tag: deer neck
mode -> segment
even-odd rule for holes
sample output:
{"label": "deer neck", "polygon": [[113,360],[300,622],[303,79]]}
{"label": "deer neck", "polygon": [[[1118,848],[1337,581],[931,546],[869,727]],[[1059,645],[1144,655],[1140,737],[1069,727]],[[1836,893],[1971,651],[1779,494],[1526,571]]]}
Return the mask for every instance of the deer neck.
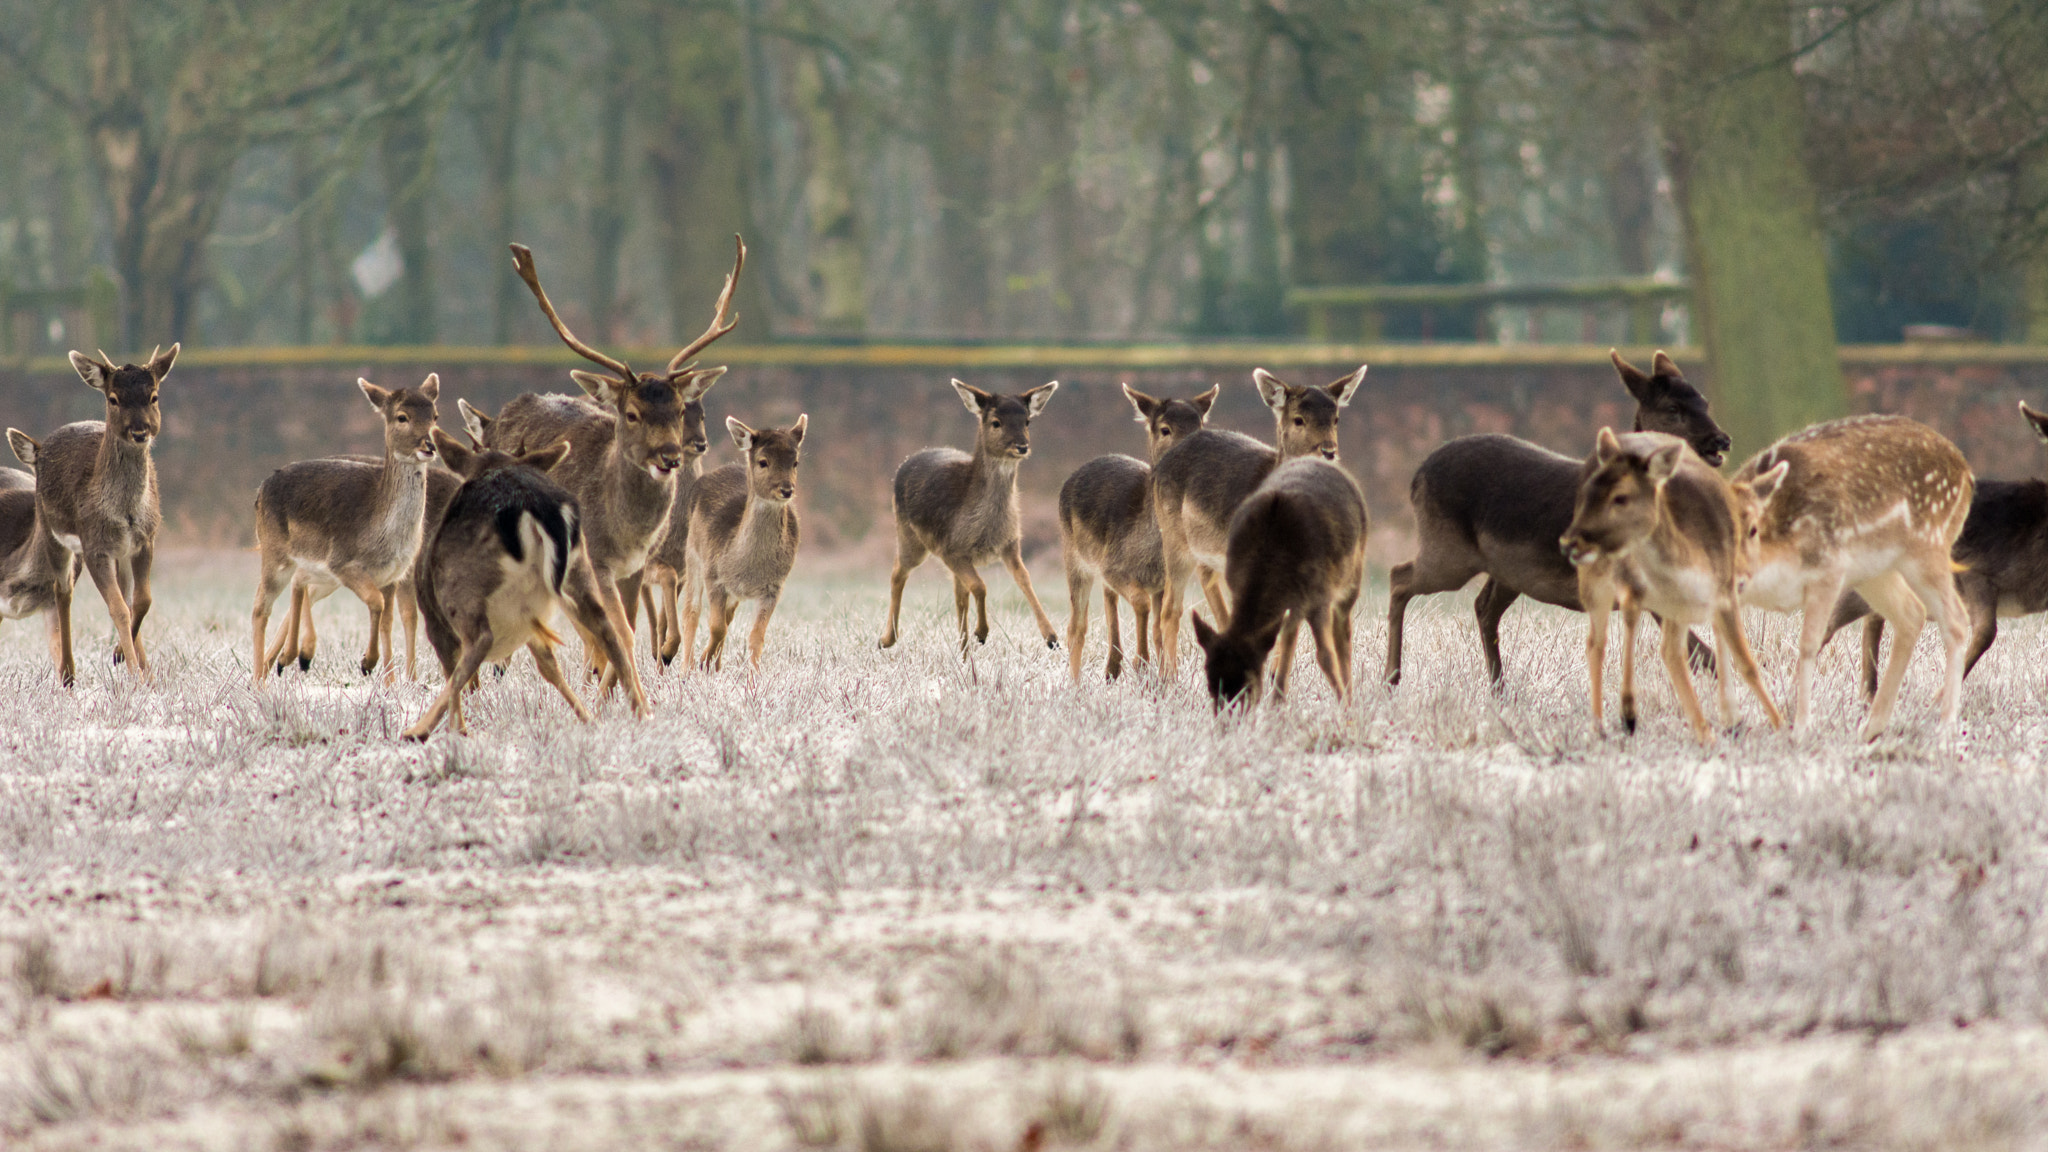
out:
{"label": "deer neck", "polygon": [[1006,455],[998,456],[988,452],[984,444],[977,439],[973,460],[973,488],[970,495],[988,503],[1005,502],[1015,494],[1018,467],[1021,462],[1018,458]]}
{"label": "deer neck", "polygon": [[147,501],[153,467],[149,444],[136,444],[118,433],[110,422],[105,428],[96,458],[94,484],[100,491],[102,503],[110,509],[130,514]]}
{"label": "deer neck", "polygon": [[616,438],[610,450],[610,460],[604,483],[608,531],[614,541],[627,550],[640,549],[644,556],[644,547],[667,519],[675,496],[678,475],[687,471],[682,467],[666,476],[656,478],[643,466],[634,463],[627,445]]}
{"label": "deer neck", "polygon": [[786,535],[786,523],[789,507],[787,503],[778,504],[756,497],[750,485],[739,526],[728,549],[729,555],[759,557],[771,555],[779,549]]}

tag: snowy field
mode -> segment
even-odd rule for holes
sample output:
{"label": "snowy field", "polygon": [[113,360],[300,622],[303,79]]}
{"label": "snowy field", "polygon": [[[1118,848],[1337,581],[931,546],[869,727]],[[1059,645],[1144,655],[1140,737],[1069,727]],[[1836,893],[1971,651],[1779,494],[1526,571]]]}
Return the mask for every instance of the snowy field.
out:
{"label": "snowy field", "polygon": [[[1487,693],[1467,595],[1418,600],[1410,615],[1407,684],[1376,688],[1385,645],[1383,583],[1358,616],[1359,702],[1341,711],[1303,651],[1294,698],[1222,724],[1195,682],[1162,685],[1144,669],[1102,684],[1099,605],[1083,684],[1039,644],[1020,596],[994,572],[991,641],[963,662],[954,648],[950,593],[934,565],[914,579],[898,648],[879,652],[886,576],[805,561],[772,630],[764,673],[646,674],[655,718],[635,723],[615,698],[582,727],[522,657],[471,704],[472,737],[399,744],[439,677],[388,688],[355,673],[366,613],[344,594],[321,605],[322,651],[311,674],[247,687],[251,555],[168,556],[144,636],[161,683],[138,689],[115,668],[97,595],[80,591],[80,687],[55,687],[39,621],[0,634],[0,1146],[145,1149],[580,1148],[1107,1149],[2027,1147],[2048,1141],[2048,645],[2038,621],[2012,621],[1966,687],[1961,735],[1936,731],[1932,647],[1915,662],[1892,736],[1858,745],[1853,641],[1823,660],[1817,730],[1798,740],[1751,724],[1707,752],[1692,743],[1645,640],[1643,732],[1596,740],[1585,721],[1582,617],[1522,603],[1504,625],[1510,690]],[[1755,615],[1751,626],[1774,694],[1788,696],[1796,622]],[[1049,612],[1065,624],[1056,560],[1038,574]]]}

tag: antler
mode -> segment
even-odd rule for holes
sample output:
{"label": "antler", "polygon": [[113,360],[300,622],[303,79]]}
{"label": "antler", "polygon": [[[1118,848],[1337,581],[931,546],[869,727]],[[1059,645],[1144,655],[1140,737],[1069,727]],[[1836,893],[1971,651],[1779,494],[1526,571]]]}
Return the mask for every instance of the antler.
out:
{"label": "antler", "polygon": [[623,380],[630,381],[635,377],[632,371],[624,362],[605,355],[579,340],[563,323],[540,284],[531,250],[525,246],[515,243],[509,246],[513,254],[515,270],[531,290],[545,315],[557,333],[569,348],[585,358],[610,370]]}
{"label": "antler", "polygon": [[741,237],[735,235],[737,254],[733,270],[728,276],[718,299],[713,320],[705,332],[675,355],[668,364],[667,371],[671,376],[678,373],[703,349],[735,327],[738,319],[737,314],[727,317],[727,310],[746,257],[746,247]]}

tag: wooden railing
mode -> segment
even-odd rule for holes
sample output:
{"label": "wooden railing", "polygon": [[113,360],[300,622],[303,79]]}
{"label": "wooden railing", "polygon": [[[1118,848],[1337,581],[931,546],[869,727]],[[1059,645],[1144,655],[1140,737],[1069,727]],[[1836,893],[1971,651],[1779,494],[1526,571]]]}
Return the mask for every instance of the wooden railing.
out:
{"label": "wooden railing", "polygon": [[[1510,306],[1530,309],[1532,330],[1539,330],[1542,313],[1566,309],[1582,315],[1581,333],[1591,327],[1591,319],[1607,309],[1622,309],[1627,317],[1626,343],[1651,345],[1663,339],[1661,317],[1666,304],[1687,302],[1691,290],[1686,282],[1633,277],[1522,284],[1341,285],[1294,288],[1285,295],[1286,307],[1307,313],[1307,335],[1312,342],[1351,337],[1368,344],[1382,341],[1389,308],[1420,309],[1426,314],[1478,307]],[[1437,339],[1492,339],[1492,332],[1431,334]],[[1340,314],[1357,318],[1350,331],[1340,331],[1335,321]],[[1589,335],[1579,336],[1585,342],[1593,342]]]}
{"label": "wooden railing", "polygon": [[[19,363],[47,353],[59,346],[92,348],[116,342],[116,314],[120,300],[117,286],[106,272],[95,268],[83,286],[22,288],[0,280],[0,362]],[[62,325],[53,334],[52,321]]]}

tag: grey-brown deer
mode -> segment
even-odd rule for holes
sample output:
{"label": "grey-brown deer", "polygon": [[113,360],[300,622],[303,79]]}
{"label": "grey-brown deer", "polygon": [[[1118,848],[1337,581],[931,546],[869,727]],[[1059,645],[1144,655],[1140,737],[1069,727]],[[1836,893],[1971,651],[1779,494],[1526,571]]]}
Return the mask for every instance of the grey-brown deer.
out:
{"label": "grey-brown deer", "polygon": [[[2000,617],[2018,617],[2048,611],[2048,482],[2038,479],[2016,481],[1978,479],[1964,526],[1953,548],[1956,587],[1970,616],[1971,636],[1964,658],[1965,679],[1995,640]],[[1885,623],[1858,594],[1846,592],[1829,625],[1829,634],[1867,616],[1863,633],[1862,674],[1865,696],[1875,696],[1878,684],[1879,658]],[[2037,436],[2048,441],[2048,416],[2020,401],[2019,412]]]}
{"label": "grey-brown deer", "polygon": [[[1277,422],[1274,447],[1235,432],[1206,428],[1189,435],[1160,456],[1152,471],[1152,495],[1156,522],[1160,533],[1165,583],[1160,607],[1161,631],[1158,661],[1163,676],[1177,676],[1179,630],[1187,580],[1198,573],[1210,611],[1220,627],[1227,627],[1230,614],[1221,578],[1231,521],[1236,509],[1285,460],[1312,456],[1335,462],[1339,457],[1339,412],[1354,399],[1368,370],[1363,364],[1354,373],[1321,388],[1288,385],[1262,368],[1254,369],[1254,384]],[[1291,657],[1291,648],[1281,653],[1282,663]]]}
{"label": "grey-brown deer", "polygon": [[984,643],[989,632],[985,583],[975,569],[1000,559],[1028,601],[1047,647],[1058,648],[1057,635],[1035,592],[1021,554],[1020,509],[1016,486],[1017,468],[1030,453],[1029,426],[1058,388],[1056,380],[1015,395],[997,395],[952,379],[950,384],[979,424],[972,454],[949,448],[926,449],[907,458],[894,474],[892,502],[897,528],[897,555],[892,569],[888,618],[879,646],[886,649],[896,644],[902,594],[909,575],[930,555],[935,554],[951,573],[963,655],[969,648],[969,598],[977,615],[972,639]]}
{"label": "grey-brown deer", "polygon": [[[56,606],[60,590],[68,593],[77,573],[78,560],[42,527],[38,515],[34,473],[0,467],[0,619],[23,619],[41,612],[45,617],[52,661],[63,683],[71,684],[76,670],[66,663],[69,653],[60,630]],[[34,469],[39,444],[19,430],[8,429],[9,441],[18,459]]]}
{"label": "grey-brown deer", "polygon": [[[513,244],[515,267],[560,338],[576,353],[606,369],[605,373],[571,372],[588,397],[525,394],[507,404],[488,428],[487,446],[518,455],[567,440],[573,451],[555,479],[578,498],[589,561],[599,584],[628,625],[626,636],[629,653],[643,569],[669,517],[677,483],[692,445],[704,438],[703,394],[725,373],[725,367],[697,368],[692,359],[738,323],[729,307],[747,252],[736,236],[737,254],[707,329],[656,372],[639,372],[579,340],[564,324],[542,288],[530,250]],[[603,670],[607,690],[616,675],[598,638],[585,633],[585,650],[593,671]]]}
{"label": "grey-brown deer", "polygon": [[[139,633],[152,602],[150,586],[155,534],[161,522],[156,476],[150,449],[161,429],[160,386],[174,365],[181,346],[174,343],[168,350],[156,349],[145,364],[114,366],[102,352],[95,358],[72,350],[69,360],[82,379],[105,397],[105,420],[66,424],[42,439],[35,453],[37,508],[44,530],[81,562],[105,601],[116,634],[117,658],[145,680],[152,679]],[[65,684],[73,682],[74,660],[70,629],[71,580],[59,584],[55,607],[61,639],[59,665]]]}
{"label": "grey-brown deer", "polygon": [[1854,589],[1898,634],[1861,736],[1867,741],[1888,724],[1912,649],[1930,615],[1940,631],[1946,663],[1940,706],[1943,723],[1952,726],[1957,717],[1969,620],[1953,578],[1951,552],[1969,513],[1975,485],[1967,461],[1951,442],[1923,424],[1898,416],[1866,416],[1819,424],[1787,436],[1746,462],[1735,477],[1753,491],[1756,563],[1743,591],[1744,602],[1775,611],[1804,613],[1795,686],[1793,726],[1802,730],[1810,723],[1813,668],[1844,589]]}
{"label": "grey-brown deer", "polygon": [[648,615],[649,651],[663,669],[674,660],[683,643],[678,601],[682,593],[682,573],[687,565],[688,536],[694,487],[702,475],[702,459],[709,447],[700,418],[695,437],[685,442],[685,463],[678,476],[668,521],[648,558],[640,586]]}
{"label": "grey-brown deer", "polygon": [[[1455,438],[1433,451],[1416,471],[1409,488],[1418,538],[1417,558],[1391,568],[1385,683],[1397,684],[1401,678],[1405,614],[1413,597],[1462,589],[1477,576],[1486,577],[1474,603],[1486,670],[1496,688],[1504,681],[1498,628],[1506,609],[1522,596],[1580,611],[1577,573],[1558,551],[1558,540],[1570,523],[1584,462],[1511,436],[1486,434]],[[1676,435],[1709,465],[1719,467],[1732,441],[1710,415],[1708,403],[1664,352],[1657,352],[1647,374],[1610,350],[1611,361],[1636,407],[1633,430]]]}
{"label": "grey-brown deer", "polygon": [[759,601],[749,640],[750,664],[758,670],[769,624],[793,565],[800,538],[800,526],[793,502],[808,418],[801,414],[791,427],[756,430],[729,416],[726,425],[743,461],[714,470],[694,483],[689,511],[680,643],[686,656],[694,641],[700,610],[708,614],[709,636],[698,662],[706,671],[720,668],[727,633],[742,601]]}
{"label": "grey-brown deer", "polygon": [[1138,661],[1149,661],[1161,626],[1159,611],[1165,579],[1160,537],[1151,501],[1151,467],[1174,444],[1200,430],[1220,392],[1220,384],[1186,400],[1160,399],[1124,386],[1123,391],[1145,429],[1149,463],[1119,453],[1098,457],[1075,470],[1060,489],[1059,510],[1063,561],[1068,586],[1070,612],[1066,638],[1071,676],[1080,680],[1094,581],[1100,576],[1108,643],[1106,678],[1119,677],[1124,659],[1119,619],[1118,599],[1128,601],[1133,612]]}
{"label": "grey-brown deer", "polygon": [[[388,662],[387,680],[395,679],[396,661],[390,660],[392,619],[386,606],[395,600],[395,586],[409,575],[422,544],[427,506],[427,473],[437,453],[432,436],[437,420],[439,376],[430,374],[418,388],[388,390],[360,378],[356,384],[382,420],[385,451],[378,464],[334,457],[296,462],[274,472],[261,486],[256,501],[256,531],[259,554],[258,586],[252,611],[253,679],[259,687],[272,668],[288,662],[287,650],[310,664],[310,645],[302,647],[299,634],[310,604],[345,586],[370,609],[370,644],[359,665],[366,676],[378,666],[381,650]],[[275,647],[266,642],[272,606],[289,581],[294,588],[286,625]]]}
{"label": "grey-brown deer", "polygon": [[[1233,609],[1226,627],[1215,630],[1195,610],[1190,614],[1197,640],[1205,654],[1205,673],[1213,704],[1219,709],[1238,701],[1257,703],[1266,665],[1277,641],[1283,654],[1291,650],[1298,628],[1305,622],[1313,635],[1317,663],[1330,685],[1344,703],[1351,699],[1351,616],[1363,584],[1368,521],[1364,498],[1355,480],[1337,464],[1316,456],[1288,461],[1274,470],[1234,512],[1229,529],[1225,575]],[[1275,670],[1275,690],[1285,694],[1289,665],[1283,660]]]}
{"label": "grey-brown deer", "polygon": [[403,734],[409,739],[424,740],[452,710],[457,731],[467,731],[461,700],[484,663],[506,661],[522,646],[531,653],[543,678],[558,690],[581,721],[592,715],[562,674],[552,648],[559,643],[547,623],[562,608],[608,652],[611,666],[618,669],[635,715],[646,717],[649,707],[623,640],[625,620],[600,586],[587,560],[576,498],[546,475],[573,450],[564,442],[518,456],[486,449],[473,452],[438,429],[434,441],[449,463],[465,478],[423,555],[418,586],[422,616],[447,680],[441,693],[425,714]]}
{"label": "grey-brown deer", "polygon": [[1637,726],[1634,668],[1635,635],[1643,612],[1655,612],[1662,626],[1661,658],[1685,716],[1702,743],[1716,738],[1694,692],[1685,652],[1689,626],[1711,623],[1715,635],[1722,724],[1736,722],[1728,668],[1733,667],[1758,697],[1773,728],[1783,727],[1783,718],[1770,697],[1741,623],[1739,589],[1752,561],[1742,508],[1747,493],[1728,483],[1681,439],[1659,433],[1633,433],[1619,437],[1603,426],[1577,492],[1573,516],[1558,545],[1578,573],[1578,599],[1589,616],[1587,655],[1592,721],[1596,734],[1603,729],[1603,673],[1610,617],[1617,601],[1623,616],[1621,710],[1623,725],[1632,734]]}

